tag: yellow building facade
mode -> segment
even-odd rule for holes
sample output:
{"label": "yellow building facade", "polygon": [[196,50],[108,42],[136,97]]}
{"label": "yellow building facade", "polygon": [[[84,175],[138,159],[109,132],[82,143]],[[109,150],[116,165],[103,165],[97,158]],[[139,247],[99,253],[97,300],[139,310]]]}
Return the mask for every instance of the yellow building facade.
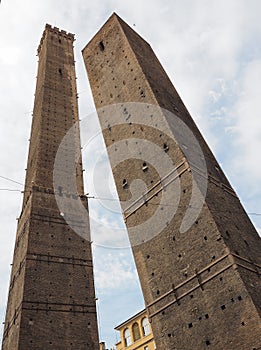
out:
{"label": "yellow building facade", "polygon": [[114,328],[120,332],[120,341],[116,345],[116,350],[126,350],[124,349],[133,350],[155,350],[156,348],[153,335],[146,310],[142,310],[142,311],[133,316],[126,321],[122,323],[118,326]]}

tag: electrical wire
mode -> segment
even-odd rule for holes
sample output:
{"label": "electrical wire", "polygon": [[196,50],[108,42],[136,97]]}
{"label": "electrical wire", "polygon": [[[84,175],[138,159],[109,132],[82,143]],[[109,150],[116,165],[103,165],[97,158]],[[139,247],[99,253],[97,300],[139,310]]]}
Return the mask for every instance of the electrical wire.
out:
{"label": "electrical wire", "polygon": [[[100,200],[112,201],[116,202],[119,201],[118,198],[113,198],[99,197],[87,195],[88,200],[89,199]],[[29,191],[22,191],[18,189],[12,189],[4,188],[0,188],[0,191],[17,192],[23,193],[26,192],[31,192]],[[158,205],[168,207],[166,206],[173,207],[177,207],[177,206],[173,204],[169,204],[155,203],[147,202],[146,204],[150,205],[154,205],[156,206]],[[6,177],[0,175],[0,178],[4,179],[9,181],[23,186],[23,184],[10,178]],[[261,213],[251,212],[246,214],[253,216],[261,216]],[[197,209],[199,208],[195,208],[193,209]],[[134,199],[133,202],[135,202]],[[179,206],[178,206],[179,208],[181,207]]]}
{"label": "electrical wire", "polygon": [[0,191],[4,191],[13,192],[20,192],[21,194],[21,190],[13,189],[0,189]]}
{"label": "electrical wire", "polygon": [[0,175],[0,178],[4,179],[11,182],[18,184],[23,186],[23,184],[10,178],[6,177]]}

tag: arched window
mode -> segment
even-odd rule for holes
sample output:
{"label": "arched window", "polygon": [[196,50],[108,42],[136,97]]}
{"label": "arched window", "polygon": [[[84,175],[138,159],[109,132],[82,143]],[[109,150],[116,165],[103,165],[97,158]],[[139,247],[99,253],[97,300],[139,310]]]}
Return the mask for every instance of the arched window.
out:
{"label": "arched window", "polygon": [[124,332],[125,346],[127,347],[131,345],[132,344],[131,335],[129,328],[126,328]]}
{"label": "arched window", "polygon": [[150,328],[150,326],[147,318],[143,318],[142,321],[142,327],[144,336],[146,336],[151,333]]}
{"label": "arched window", "polygon": [[133,338],[135,342],[136,341],[139,340],[141,338],[139,326],[137,322],[135,322],[132,327],[133,334]]}

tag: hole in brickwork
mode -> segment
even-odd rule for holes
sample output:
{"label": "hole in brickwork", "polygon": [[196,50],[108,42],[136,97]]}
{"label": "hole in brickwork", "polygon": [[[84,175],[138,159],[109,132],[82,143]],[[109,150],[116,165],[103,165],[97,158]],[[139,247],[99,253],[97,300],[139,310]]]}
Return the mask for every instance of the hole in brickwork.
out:
{"label": "hole in brickwork", "polygon": [[151,258],[150,257],[150,255],[147,255],[147,259]]}
{"label": "hole in brickwork", "polygon": [[208,237],[206,236],[204,236],[204,240],[208,240]]}
{"label": "hole in brickwork", "polygon": [[153,271],[151,274],[151,276],[154,276],[155,275]]}
{"label": "hole in brickwork", "polygon": [[205,340],[207,341],[205,342],[208,347],[210,344],[211,344],[209,340]]}
{"label": "hole in brickwork", "polygon": [[105,47],[103,41],[100,41],[99,46],[100,50],[103,51],[104,51]]}
{"label": "hole in brickwork", "polygon": [[122,183],[122,187],[125,188],[127,188],[128,184],[126,179],[123,179]]}
{"label": "hole in brickwork", "polygon": [[160,291],[158,289],[156,293],[157,293],[158,296],[160,293]]}
{"label": "hole in brickwork", "polygon": [[227,237],[230,237],[229,231],[228,230],[224,231],[226,232]]}
{"label": "hole in brickwork", "polygon": [[196,219],[195,224],[198,224],[198,220],[197,221]]}
{"label": "hole in brickwork", "polygon": [[244,242],[246,245],[247,247],[249,245],[247,241],[245,239]]}
{"label": "hole in brickwork", "polygon": [[231,298],[231,302],[234,302],[234,300],[235,299]]}
{"label": "hole in brickwork", "polygon": [[245,326],[245,322],[244,321],[240,323],[242,324],[240,325]]}
{"label": "hole in brickwork", "polygon": [[190,296],[190,297],[192,300],[194,296],[193,295],[192,293]]}
{"label": "hole in brickwork", "polygon": [[169,149],[169,148],[167,144],[165,142],[163,145],[163,149],[166,153]]}
{"label": "hole in brickwork", "polygon": [[144,162],[142,168],[143,172],[146,172],[148,170],[148,166],[147,166],[146,162]]}
{"label": "hole in brickwork", "polygon": [[219,280],[222,281],[223,281],[223,277],[220,277]]}
{"label": "hole in brickwork", "polygon": [[205,318],[208,319],[209,319],[209,315],[207,314],[205,314]]}
{"label": "hole in brickwork", "polygon": [[226,308],[225,304],[224,306],[223,304],[221,307],[222,310],[225,310]]}
{"label": "hole in brickwork", "polygon": [[242,298],[239,294],[238,299],[240,302],[242,299]]}
{"label": "hole in brickwork", "polygon": [[188,325],[188,328],[192,328],[193,326],[192,322],[191,324],[190,322]]}
{"label": "hole in brickwork", "polygon": [[143,98],[146,96],[143,90],[140,91],[140,96]]}

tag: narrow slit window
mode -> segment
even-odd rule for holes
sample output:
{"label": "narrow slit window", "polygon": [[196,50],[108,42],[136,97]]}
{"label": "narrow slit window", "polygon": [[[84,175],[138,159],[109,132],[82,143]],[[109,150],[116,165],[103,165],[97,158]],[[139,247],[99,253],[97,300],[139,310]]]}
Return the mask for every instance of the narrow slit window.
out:
{"label": "narrow slit window", "polygon": [[166,153],[169,149],[168,145],[165,143],[164,142],[163,149]]}
{"label": "narrow slit window", "polygon": [[103,51],[105,50],[105,47],[103,41],[100,41],[99,46],[100,50]]}
{"label": "narrow slit window", "polygon": [[123,179],[122,183],[122,187],[125,188],[128,186],[128,183],[126,179]]}

